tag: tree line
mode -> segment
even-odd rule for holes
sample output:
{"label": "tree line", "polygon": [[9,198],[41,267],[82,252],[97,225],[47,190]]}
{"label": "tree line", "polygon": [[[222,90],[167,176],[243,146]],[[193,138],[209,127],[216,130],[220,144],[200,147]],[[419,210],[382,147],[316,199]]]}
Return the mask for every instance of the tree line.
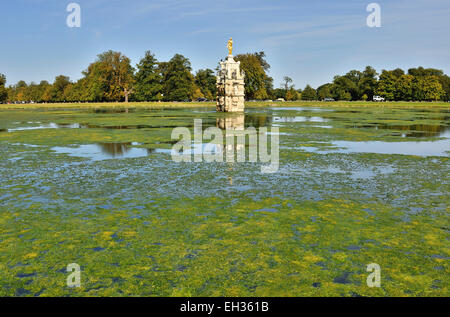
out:
{"label": "tree line", "polygon": [[[382,70],[380,75],[372,67],[367,66],[364,71],[353,70],[342,76],[335,76],[333,82],[321,86],[317,88],[315,96],[317,99],[332,98],[339,100],[349,100],[353,101],[362,100],[372,100],[373,96],[378,95],[390,101],[446,101],[450,100],[450,77],[444,74],[442,70],[430,68],[426,69],[422,67],[414,68],[409,69],[407,73],[403,70],[398,68],[394,70]],[[309,91],[307,98],[313,98],[313,91]]]}
{"label": "tree line", "polygon": [[275,97],[290,100],[323,100],[328,98],[336,100],[349,101],[360,101],[373,100],[373,96],[380,96],[389,101],[450,101],[450,77],[441,70],[421,67],[409,69],[407,73],[403,70],[398,68],[394,70],[383,70],[379,75],[373,67],[368,66],[362,71],[352,70],[342,76],[335,76],[332,82],[322,85],[316,89],[308,85],[302,90],[295,90],[291,80],[288,76],[284,78],[284,87],[275,90]]}
{"label": "tree line", "polygon": [[[202,98],[214,101],[216,94],[216,73],[218,69],[200,69],[194,75],[189,59],[177,53],[167,62],[159,61],[149,50],[134,68],[129,58],[119,52],[108,51],[101,54],[82,73],[82,78],[74,82],[64,75],[57,76],[52,84],[44,80],[37,84],[20,81],[16,84],[6,87],[6,77],[0,73],[0,102],[74,102],[185,101]],[[379,75],[374,68],[367,66],[364,71],[353,70],[342,76],[335,76],[333,81],[315,89],[308,85],[303,89],[296,89],[292,79],[286,76],[280,88],[274,88],[273,78],[269,76],[270,65],[266,60],[264,51],[237,55],[235,59],[241,62],[241,67],[245,74],[245,91],[247,100],[271,100],[281,98],[289,101],[302,100],[321,100],[328,98],[353,101],[360,100],[371,100],[375,94],[394,101],[433,101],[450,99],[450,78],[441,70],[421,67],[409,69],[407,73],[400,69],[384,70]]]}
{"label": "tree line", "polygon": [[[213,99],[215,95],[215,85],[216,79],[214,71],[209,69],[201,69],[193,76],[190,61],[178,53],[169,62],[159,62],[151,52],[147,51],[135,68],[131,64],[131,60],[120,52],[109,51],[98,55],[97,60],[88,66],[86,70],[82,72],[83,77],[76,82],[72,82],[69,77],[62,75],[57,76],[52,84],[44,80],[38,84],[21,81],[14,85],[4,88],[5,94],[0,96],[2,101],[19,102],[94,102],[149,101],[176,101],[193,100],[199,98]],[[4,76],[2,81],[6,81]]]}

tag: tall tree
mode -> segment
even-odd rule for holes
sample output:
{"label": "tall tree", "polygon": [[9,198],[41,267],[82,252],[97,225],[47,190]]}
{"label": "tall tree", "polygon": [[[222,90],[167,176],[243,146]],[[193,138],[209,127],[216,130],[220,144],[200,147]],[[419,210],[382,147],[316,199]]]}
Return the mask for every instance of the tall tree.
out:
{"label": "tall tree", "polygon": [[154,55],[148,50],[137,66],[136,81],[134,93],[134,99],[138,101],[156,101],[161,99],[162,89],[162,77],[159,71],[158,66],[158,62]]}
{"label": "tall tree", "polygon": [[192,70],[190,61],[182,55],[176,54],[169,62],[160,64],[161,68],[160,68],[163,78],[163,89],[164,95],[163,99],[166,101],[181,101],[194,99],[195,89],[194,77],[191,72]]}
{"label": "tall tree", "polygon": [[120,101],[124,100],[127,102],[130,94],[133,92],[133,86],[135,81],[134,76],[134,70],[130,63],[130,59],[119,52],[109,51],[98,55],[98,59],[88,67],[84,74],[86,78],[87,100],[92,101]]}
{"label": "tall tree", "polygon": [[358,85],[359,96],[360,98],[365,95],[367,99],[372,100],[377,86],[378,78],[377,80],[378,74],[375,69],[370,66],[367,66],[363,72],[359,82]]}
{"label": "tall tree", "polygon": [[414,85],[415,77],[411,75],[400,75],[402,76],[398,77],[395,83],[394,98],[394,100],[400,101],[410,101],[414,100],[414,89],[415,89]]}
{"label": "tall tree", "polygon": [[293,83],[293,81],[290,77],[286,76],[283,79],[284,84],[284,88],[286,91],[286,92],[292,87],[289,85]]}
{"label": "tall tree", "polygon": [[62,75],[56,77],[53,86],[52,101],[60,102],[65,101],[65,97],[64,92],[67,86],[71,84],[70,79],[69,77]]}
{"label": "tall tree", "polygon": [[343,100],[347,101],[352,100],[352,92],[354,92],[357,88],[356,84],[347,76],[335,76],[333,82],[333,86],[331,87],[333,96],[336,100]]}
{"label": "tall tree", "polygon": [[388,100],[395,100],[397,83],[398,79],[404,75],[403,71],[399,69],[390,71],[386,70],[382,70],[382,72],[380,76],[379,81],[377,85],[376,94],[381,96]]}
{"label": "tall tree", "polygon": [[264,58],[265,56],[264,52],[260,52],[251,54],[250,53],[237,55],[234,59],[241,62],[241,68],[245,74],[245,92],[247,100],[252,99],[266,99],[269,97],[268,90],[273,81],[269,77],[266,72],[271,66],[266,62]]}
{"label": "tall tree", "polygon": [[28,86],[26,82],[22,80],[20,80],[14,87],[14,96],[16,101],[28,101],[27,90]]}
{"label": "tall tree", "polygon": [[351,94],[351,100],[360,100],[361,96],[360,90],[359,88],[363,75],[360,71],[356,70],[350,70],[344,77],[348,79],[351,83],[350,85],[347,85],[347,92]]}

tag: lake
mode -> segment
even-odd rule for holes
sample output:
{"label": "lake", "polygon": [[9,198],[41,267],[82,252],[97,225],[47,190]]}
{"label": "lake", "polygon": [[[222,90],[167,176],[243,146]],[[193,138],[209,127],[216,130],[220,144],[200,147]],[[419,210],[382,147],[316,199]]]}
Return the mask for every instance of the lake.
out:
{"label": "lake", "polygon": [[[215,113],[213,108],[200,106],[193,109],[136,110],[128,112],[73,110],[0,111],[0,264],[1,296],[369,296],[448,296],[449,189],[450,113],[449,108],[415,107],[249,107],[244,115]],[[262,163],[178,162],[172,161],[171,150],[175,142],[170,136],[175,127],[186,127],[194,132],[194,119],[202,119],[204,129],[215,127],[223,129],[263,128],[279,130],[279,169],[273,174],[260,173]],[[381,288],[368,288],[366,266],[376,262],[381,267],[382,284]],[[74,262],[81,266],[81,288],[68,288],[66,266]],[[193,145],[192,154],[199,150]]]}

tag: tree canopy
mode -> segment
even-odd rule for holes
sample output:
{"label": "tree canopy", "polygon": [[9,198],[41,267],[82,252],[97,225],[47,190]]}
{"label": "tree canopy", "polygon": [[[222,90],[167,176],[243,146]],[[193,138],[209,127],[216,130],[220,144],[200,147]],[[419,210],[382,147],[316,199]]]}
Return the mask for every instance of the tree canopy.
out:
{"label": "tree canopy", "polygon": [[267,72],[271,66],[265,61],[265,52],[260,52],[258,53],[254,53],[240,54],[235,57],[235,60],[241,62],[241,68],[245,75],[245,93],[247,99],[268,99],[271,92],[273,79],[268,76]]}
{"label": "tree canopy", "polygon": [[130,63],[130,59],[119,52],[108,51],[99,55],[97,61],[91,64],[85,72],[83,72],[85,79],[82,83],[87,89],[88,93],[87,98],[92,101],[121,101],[127,98],[133,87],[135,81],[134,76],[134,70]]}
{"label": "tree canopy", "polygon": [[164,95],[163,99],[166,101],[181,101],[188,100],[193,97],[196,89],[194,79],[194,77],[191,72],[192,70],[190,61],[182,55],[176,54],[169,62],[162,64],[161,70],[163,81],[163,89]]}
{"label": "tree canopy", "polygon": [[148,50],[137,66],[136,81],[134,99],[138,101],[157,101],[162,99],[162,77],[160,73],[158,62],[154,55]]}

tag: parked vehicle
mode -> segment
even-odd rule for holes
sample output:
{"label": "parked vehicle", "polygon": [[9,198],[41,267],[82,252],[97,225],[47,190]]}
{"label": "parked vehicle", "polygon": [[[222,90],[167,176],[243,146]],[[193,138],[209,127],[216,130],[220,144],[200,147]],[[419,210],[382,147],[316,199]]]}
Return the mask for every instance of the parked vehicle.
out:
{"label": "parked vehicle", "polygon": [[386,99],[380,96],[374,96],[373,99],[373,101],[380,102],[384,102],[385,100]]}
{"label": "parked vehicle", "polygon": [[283,98],[279,98],[275,101],[280,102],[285,102],[285,99]]}
{"label": "parked vehicle", "polygon": [[326,97],[328,98],[324,98],[323,101],[327,102],[331,102],[335,101],[335,99],[333,98]]}
{"label": "parked vehicle", "polygon": [[205,98],[197,98],[196,101],[199,102],[206,102],[209,101]]}

